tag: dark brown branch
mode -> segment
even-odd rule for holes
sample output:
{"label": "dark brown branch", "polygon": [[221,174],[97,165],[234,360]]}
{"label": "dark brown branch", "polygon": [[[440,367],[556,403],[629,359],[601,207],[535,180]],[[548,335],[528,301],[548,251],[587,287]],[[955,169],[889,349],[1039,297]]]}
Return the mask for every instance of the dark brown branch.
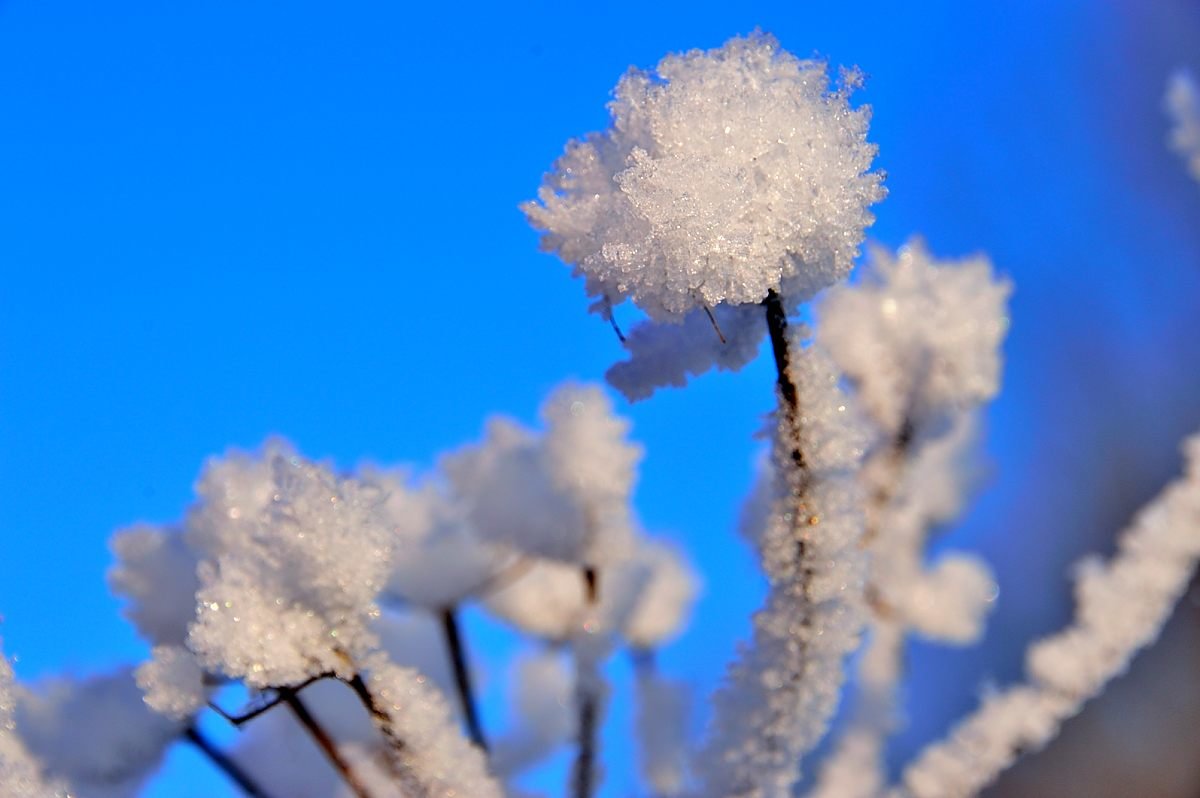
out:
{"label": "dark brown branch", "polygon": [[200,733],[194,726],[189,726],[183,733],[184,738],[208,758],[215,767],[220,770],[250,798],[270,798],[270,795],[266,792],[234,761],[228,755]]}
{"label": "dark brown branch", "polygon": [[598,603],[599,597],[599,577],[597,569],[593,566],[585,566],[582,570],[582,575],[584,583],[586,600],[589,605],[594,605]]}
{"label": "dark brown branch", "polygon": [[581,685],[577,693],[579,717],[577,755],[573,772],[573,798],[591,798],[595,787],[595,766],[598,711],[598,702],[594,691]]}
{"label": "dark brown branch", "polygon": [[[275,697],[263,704],[236,716],[230,714],[214,702],[209,702],[208,706],[228,722],[239,728],[244,724],[275,707],[284,701],[281,695],[277,693]],[[294,694],[298,694],[301,690],[318,681],[332,677],[333,673],[324,673],[312,677],[293,687],[289,688]]]}
{"label": "dark brown branch", "polygon": [[708,305],[704,305],[703,308],[721,344],[727,344],[727,341],[720,328],[713,312]]}
{"label": "dark brown branch", "polygon": [[489,750],[487,741],[483,731],[476,704],[465,649],[455,607],[449,607],[441,610],[439,614],[452,663],[456,686],[470,740],[485,752]]}
{"label": "dark brown branch", "polygon": [[[915,426],[910,416],[904,419],[883,457],[886,457],[886,472],[870,495],[870,500],[866,508],[866,516],[863,533],[859,543],[860,548],[866,548],[872,545],[878,538],[883,517],[892,503],[900,484],[904,465],[908,458],[915,435]],[[873,589],[868,586],[868,593]]]}
{"label": "dark brown branch", "polygon": [[[776,384],[779,396],[780,408],[785,420],[793,431],[798,431],[799,407],[798,391],[790,375],[790,355],[787,334],[788,324],[786,311],[780,295],[772,288],[763,302],[766,312],[766,319],[777,372]],[[798,470],[807,473],[807,465],[798,441],[793,441],[790,456]]]}
{"label": "dark brown branch", "polygon": [[330,763],[358,798],[372,798],[349,763],[343,756],[332,739],[299,698],[293,688],[282,688],[279,692],[281,700],[285,703],[325,754]]}

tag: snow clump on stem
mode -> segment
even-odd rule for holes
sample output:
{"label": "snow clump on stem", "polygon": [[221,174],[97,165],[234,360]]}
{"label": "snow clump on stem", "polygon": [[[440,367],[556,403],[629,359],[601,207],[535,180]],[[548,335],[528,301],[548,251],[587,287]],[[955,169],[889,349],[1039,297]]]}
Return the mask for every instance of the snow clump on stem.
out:
{"label": "snow clump on stem", "polygon": [[656,321],[677,321],[693,309],[760,302],[774,289],[799,302],[847,275],[867,226],[874,220],[867,207],[883,198],[882,174],[868,171],[877,148],[866,141],[870,109],[850,107],[849,95],[859,82],[858,74],[846,71],[832,92],[825,62],[792,57],[768,34],[733,38],[720,48],[666,56],[652,73],[633,68],[620,79],[609,107],[613,119],[610,129],[570,142],[539,191],[538,199],[521,206],[534,226],[546,232],[541,243],[586,278],[586,292],[598,300],[592,308],[607,314],[611,306],[629,299]]}

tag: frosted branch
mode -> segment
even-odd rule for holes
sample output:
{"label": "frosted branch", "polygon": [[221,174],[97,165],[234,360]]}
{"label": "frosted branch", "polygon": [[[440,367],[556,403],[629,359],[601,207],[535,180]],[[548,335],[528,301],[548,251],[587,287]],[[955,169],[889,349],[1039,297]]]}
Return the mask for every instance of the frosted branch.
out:
{"label": "frosted branch", "polygon": [[[694,762],[705,795],[744,798],[772,798],[788,794],[799,777],[801,757],[820,741],[828,725],[844,678],[844,656],[856,646],[863,618],[863,583],[865,559],[857,544],[862,531],[861,504],[853,472],[866,442],[837,384],[837,374],[819,351],[802,348],[800,338],[788,329],[781,305],[771,302],[766,312],[777,365],[779,406],[768,509],[762,516],[764,527],[755,536],[769,584],[767,605],[754,615],[753,643],[741,651],[714,699],[714,716],[708,744]],[[807,403],[801,412],[799,396]]]}
{"label": "frosted branch", "polygon": [[1200,92],[1191,73],[1181,70],[1173,75],[1168,82],[1165,98],[1166,109],[1172,123],[1169,142],[1172,149],[1185,160],[1189,172],[1193,178],[1200,181]]}
{"label": "frosted branch", "polygon": [[387,757],[397,785],[411,798],[452,794],[482,798],[502,798],[503,790],[488,772],[483,752],[462,736],[448,704],[439,691],[430,688],[416,671],[393,664],[383,655],[377,654],[368,659],[366,676],[356,676],[348,682],[370,715],[373,723],[384,737]]}
{"label": "frosted branch", "polygon": [[977,711],[955,726],[946,738],[926,748],[904,772],[902,785],[892,795],[915,798],[951,798],[974,795],[1026,751],[1039,749],[1055,735],[1062,722],[1073,715],[1110,680],[1124,672],[1133,656],[1156,638],[1176,601],[1184,592],[1200,556],[1200,439],[1200,435],[1185,442],[1186,472],[1137,515],[1131,526],[1120,535],[1117,553],[1106,564],[1092,558],[1081,567],[1076,586],[1076,619],[1061,632],[1033,644],[1026,655],[1026,683],[988,696]]}
{"label": "frosted branch", "polygon": [[69,798],[67,785],[60,780],[44,778],[42,764],[28,750],[16,729],[17,695],[12,668],[6,656],[0,651],[0,797],[13,798]]}

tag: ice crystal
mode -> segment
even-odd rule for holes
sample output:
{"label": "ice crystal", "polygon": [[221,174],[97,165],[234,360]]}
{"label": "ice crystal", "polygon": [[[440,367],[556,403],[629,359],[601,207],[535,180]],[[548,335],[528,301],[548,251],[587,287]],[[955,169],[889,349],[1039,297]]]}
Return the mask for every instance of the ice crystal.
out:
{"label": "ice crystal", "polygon": [[199,482],[200,502],[188,516],[189,536],[206,553],[200,567],[197,619],[191,626],[188,643],[206,669],[244,680],[252,687],[289,685],[326,671],[349,675],[353,658],[370,649],[375,641],[368,624],[377,611],[375,599],[387,579],[393,539],[379,512],[383,493],[378,487],[336,475],[326,467],[302,459],[281,442],[268,443],[261,457],[238,453],[211,462]]}
{"label": "ice crystal", "polygon": [[825,62],[792,57],[768,34],[734,38],[718,49],[667,56],[652,73],[632,68],[618,83],[610,107],[612,127],[568,144],[534,200],[522,206],[534,226],[545,231],[543,246],[574,266],[602,311],[628,297],[655,320],[674,320],[699,307],[760,302],[772,288],[802,299],[846,275],[872,217],[866,208],[883,197],[880,174],[869,171],[876,147],[866,142],[869,111],[850,107],[848,95],[859,79],[849,72],[832,92]]}

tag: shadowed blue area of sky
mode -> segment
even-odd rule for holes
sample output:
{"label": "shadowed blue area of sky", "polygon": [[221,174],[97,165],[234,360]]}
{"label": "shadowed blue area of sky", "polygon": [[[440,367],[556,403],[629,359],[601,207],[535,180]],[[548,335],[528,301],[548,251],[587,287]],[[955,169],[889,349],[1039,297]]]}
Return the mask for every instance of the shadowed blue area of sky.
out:
{"label": "shadowed blue area of sky", "polygon": [[[380,2],[102,3],[11,0],[0,5],[0,608],[4,646],[23,678],[107,668],[145,654],[104,587],[108,534],[130,522],[178,519],[204,457],[281,433],[312,457],[429,464],[440,451],[474,439],[493,411],[530,421],[548,389],[567,377],[599,379],[621,349],[563,266],[540,252],[518,209],[569,138],[605,126],[607,94],[628,65],[652,66],[665,52],[716,45],[761,26],[794,52],[863,68],[889,193],[871,235],[892,247],[920,232],[938,255],[985,251],[1016,282],[1005,393],[990,415],[992,476],[953,544],[977,547],[995,562],[1002,592],[991,641],[968,652],[914,652],[914,740],[927,738],[973,701],[980,680],[1015,676],[1022,642],[1065,617],[1066,567],[1086,546],[1103,546],[1127,515],[1176,469],[1174,442],[1200,420],[1200,191],[1166,148],[1161,88],[1176,65],[1200,66],[1200,12],[1193,4],[953,3],[486,3],[441,9]],[[716,374],[627,409],[647,450],[637,507],[647,527],[686,542],[708,588],[691,632],[664,657],[664,667],[711,691],[761,592],[751,557],[733,533],[758,446],[753,438],[772,402],[770,363],[764,358],[738,375]],[[174,755],[151,795],[190,798],[225,788],[187,754]],[[609,739],[614,760],[605,796],[632,794],[631,768],[618,707]],[[484,629],[483,660],[505,643]],[[493,661],[489,691],[503,679]]]}

